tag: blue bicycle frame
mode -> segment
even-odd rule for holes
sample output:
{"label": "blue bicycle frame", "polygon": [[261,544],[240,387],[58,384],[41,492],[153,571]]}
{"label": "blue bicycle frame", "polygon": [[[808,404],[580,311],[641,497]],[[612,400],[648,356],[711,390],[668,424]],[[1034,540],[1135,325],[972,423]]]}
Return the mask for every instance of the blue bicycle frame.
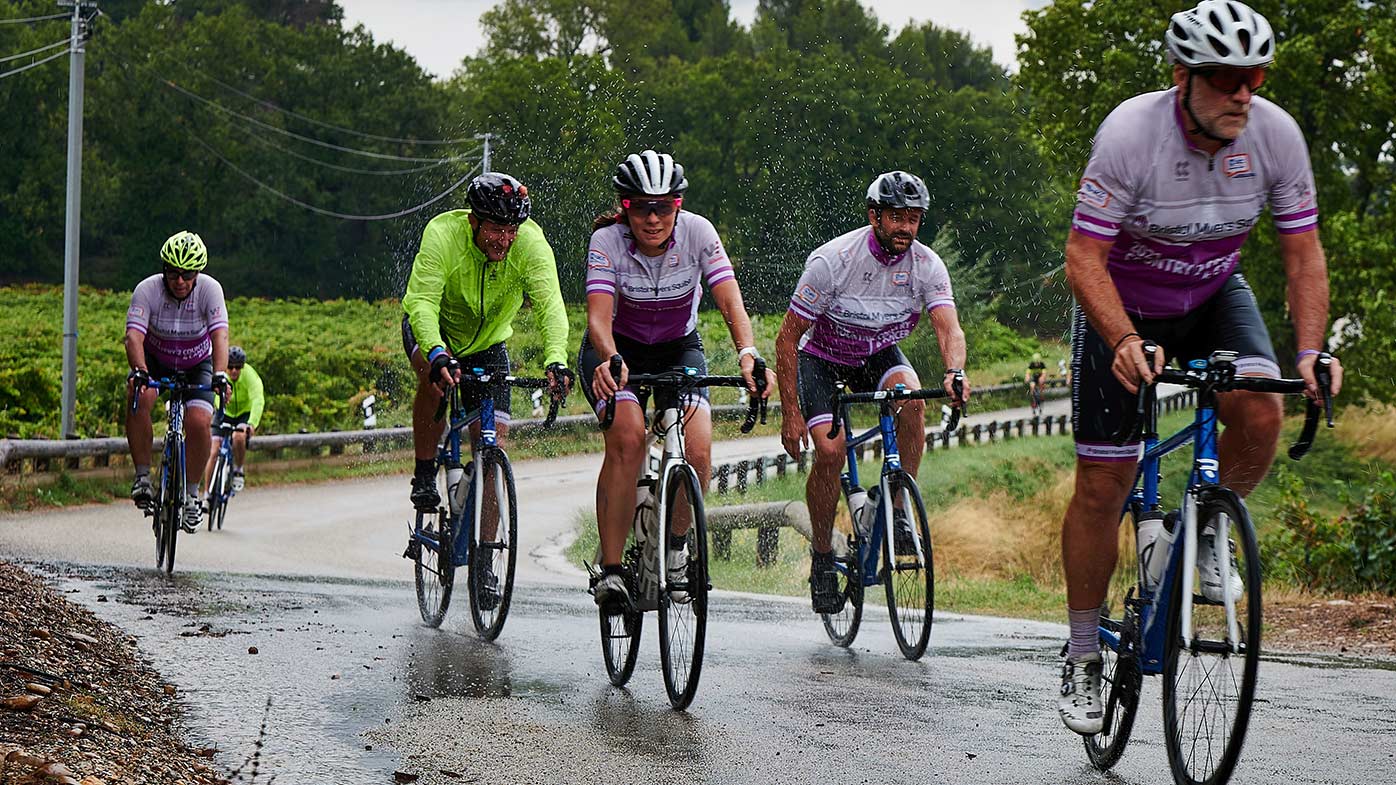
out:
{"label": "blue bicycle frame", "polygon": [[[884,456],[879,481],[890,474],[902,471],[896,433],[895,418],[889,406],[883,406],[879,416],[878,425],[846,440],[846,468],[840,477],[843,492],[846,498],[860,485],[858,459],[856,448],[881,436]],[[870,536],[858,539],[858,563],[861,569],[861,582],[866,588],[881,583],[882,578],[879,571],[882,540],[886,535],[885,504],[880,500],[873,523],[869,528]],[[845,564],[836,561],[835,568],[845,573],[849,570]],[[896,385],[894,389],[901,392],[905,389],[904,385]]]}

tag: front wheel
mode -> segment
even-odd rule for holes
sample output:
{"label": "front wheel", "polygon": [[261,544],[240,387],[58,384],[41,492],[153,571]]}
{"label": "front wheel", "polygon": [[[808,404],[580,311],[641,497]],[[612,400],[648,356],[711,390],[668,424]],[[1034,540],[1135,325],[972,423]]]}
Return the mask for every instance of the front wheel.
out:
{"label": "front wheel", "polygon": [[183,458],[183,444],[176,439],[176,443],[167,451],[166,456],[169,466],[164,475],[169,484],[162,489],[163,504],[161,510],[163,516],[161,541],[162,545],[162,553],[158,554],[157,569],[162,567],[167,574],[172,574],[174,568],[177,540],[183,513],[185,490],[185,468]]}
{"label": "front wheel", "polygon": [[[1175,782],[1190,785],[1221,785],[1229,780],[1243,746],[1254,699],[1261,642],[1261,573],[1257,540],[1246,509],[1231,492],[1218,489],[1198,499],[1199,534],[1212,526],[1216,532],[1229,531],[1236,544],[1236,567],[1243,589],[1240,597],[1233,597],[1235,636],[1224,605],[1195,593],[1192,606],[1192,638],[1183,640],[1182,592],[1194,593],[1195,586],[1177,587],[1182,565],[1178,564],[1169,612],[1169,631],[1165,646],[1163,701],[1166,747]],[[1215,538],[1224,569],[1229,562],[1230,544],[1219,536]]]}
{"label": "front wheel", "polygon": [[689,466],[677,466],[670,471],[665,480],[665,509],[659,525],[671,531],[688,523],[687,558],[681,579],[674,573],[668,574],[667,589],[659,599],[658,616],[661,661],[665,685],[672,706],[677,709],[687,708],[696,693],[702,668],[706,630],[709,583],[706,527],[703,500],[695,475]]}
{"label": "front wheel", "polygon": [[887,476],[885,487],[887,491],[880,514],[886,535],[883,539],[884,578],[892,627],[899,649],[908,660],[918,660],[926,650],[931,629],[934,604],[934,576],[931,539],[923,502],[915,481],[904,471]]}
{"label": "front wheel", "polygon": [[[485,450],[476,461],[471,481],[479,480],[477,491],[492,486],[496,512],[473,527],[472,552],[468,589],[471,614],[475,628],[484,640],[494,640],[501,632],[510,607],[517,555],[517,506],[515,482],[510,464],[504,451],[496,447]],[[476,496],[472,493],[465,504],[473,504]],[[474,515],[473,507],[464,514]]]}
{"label": "front wheel", "polygon": [[207,529],[212,532],[215,528],[221,529],[222,514],[226,507],[227,500],[226,495],[228,489],[227,464],[226,457],[220,452],[215,462],[213,471],[209,479],[208,497],[209,501],[207,512],[208,516]]}

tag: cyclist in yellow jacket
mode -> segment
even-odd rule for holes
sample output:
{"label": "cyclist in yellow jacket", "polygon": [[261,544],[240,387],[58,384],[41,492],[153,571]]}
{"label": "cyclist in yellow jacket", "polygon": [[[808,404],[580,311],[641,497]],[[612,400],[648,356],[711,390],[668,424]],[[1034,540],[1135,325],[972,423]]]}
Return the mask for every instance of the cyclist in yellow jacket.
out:
{"label": "cyclist in yellow jacket", "polygon": [[208,462],[203,475],[206,487],[212,476],[215,461],[222,445],[220,426],[227,424],[234,427],[233,440],[233,457],[232,490],[235,494],[243,490],[245,483],[244,465],[247,447],[261,419],[265,403],[263,383],[255,369],[246,362],[247,358],[245,350],[239,346],[231,346],[228,350],[228,374],[231,381],[231,390],[222,414],[215,414],[211,427],[213,440]]}

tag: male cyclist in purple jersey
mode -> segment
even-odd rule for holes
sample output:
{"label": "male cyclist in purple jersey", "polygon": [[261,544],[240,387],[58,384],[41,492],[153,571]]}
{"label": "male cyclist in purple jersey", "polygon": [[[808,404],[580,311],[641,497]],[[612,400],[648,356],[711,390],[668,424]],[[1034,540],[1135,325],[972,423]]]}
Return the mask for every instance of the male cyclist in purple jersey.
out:
{"label": "male cyclist in purple jersey", "polygon": [[[1078,304],[1073,328],[1072,397],[1077,460],[1075,490],[1063,523],[1063,556],[1071,634],[1057,708],[1066,727],[1087,736],[1102,728],[1098,616],[1116,561],[1117,528],[1139,461],[1140,443],[1116,445],[1113,437],[1121,423],[1127,394],[1150,382],[1169,359],[1205,358],[1216,350],[1236,351],[1239,374],[1279,378],[1281,371],[1254,296],[1238,270],[1239,250],[1266,203],[1271,208],[1288,281],[1288,301],[1299,351],[1294,362],[1312,397],[1318,394],[1313,364],[1323,347],[1329,311],[1326,263],[1317,230],[1317,209],[1306,145],[1297,123],[1278,106],[1255,95],[1274,59],[1275,37],[1266,19],[1236,0],[1204,0],[1196,8],[1173,15],[1165,36],[1173,67],[1173,89],[1139,95],[1122,103],[1100,125],[1082,181],[1066,251],[1066,271]],[[1274,457],[1283,413],[1278,395],[1237,391],[1219,396],[1219,417],[1227,427],[1219,441],[1223,483],[1244,497],[1264,478]],[[1216,543],[1212,529],[1200,532],[1197,558],[1203,596],[1221,598],[1224,579],[1238,597],[1242,582],[1229,566],[1228,543]],[[1141,347],[1147,339],[1162,348],[1149,366]],[[1331,393],[1339,392],[1343,371],[1335,358]]]}
{"label": "male cyclist in purple jersey", "polygon": [[[810,585],[813,609],[818,613],[837,613],[842,603],[832,553],[832,527],[840,489],[839,474],[845,461],[845,435],[828,438],[834,415],[829,404],[840,380],[858,392],[902,386],[919,389],[922,383],[897,344],[911,333],[925,312],[935,330],[946,369],[942,383],[949,394],[954,375],[964,367],[966,347],[945,264],[933,251],[915,239],[930,198],[922,179],[897,170],[879,175],[870,185],[866,199],[868,225],[845,234],[813,251],[795,291],[776,340],[777,369],[782,407],[782,441],[787,452],[795,458],[812,440],[815,456],[805,489],[813,530]],[[925,440],[924,401],[904,400],[897,415],[898,442],[904,467],[914,477],[918,471]],[[912,542],[905,512],[894,510],[894,538],[899,545]],[[964,400],[970,395],[967,382],[963,389]]]}

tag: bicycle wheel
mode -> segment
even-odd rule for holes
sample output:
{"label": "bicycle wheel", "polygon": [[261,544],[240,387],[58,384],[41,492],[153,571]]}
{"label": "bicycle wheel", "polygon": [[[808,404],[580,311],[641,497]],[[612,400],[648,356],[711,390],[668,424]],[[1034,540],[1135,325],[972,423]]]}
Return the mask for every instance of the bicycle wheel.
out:
{"label": "bicycle wheel", "polygon": [[[1244,589],[1241,597],[1233,599],[1238,636],[1231,636],[1224,606],[1195,594],[1192,609],[1192,639],[1182,640],[1182,591],[1174,591],[1169,612],[1170,630],[1165,646],[1163,701],[1166,748],[1176,783],[1215,785],[1228,782],[1240,754],[1252,710],[1261,644],[1261,577],[1258,544],[1246,509],[1229,491],[1221,490],[1204,495],[1198,502],[1199,533],[1210,523],[1220,529],[1225,523],[1237,545],[1237,567]],[[1228,557],[1224,550],[1220,557],[1224,564]],[[1182,587],[1191,593],[1194,586]]]}
{"label": "bicycle wheel", "polygon": [[[494,534],[487,540],[483,533],[485,529],[479,522],[473,527],[472,556],[467,588],[473,624],[484,640],[494,640],[501,632],[510,607],[517,554],[517,504],[515,483],[511,466],[503,450],[497,447],[485,450],[477,459],[474,470],[482,479],[482,483],[493,483],[497,505],[497,516],[493,523]],[[471,496],[467,504],[474,504]]]}
{"label": "bicycle wheel", "polygon": [[159,488],[157,488],[154,503],[152,518],[152,527],[155,543],[156,569],[160,570],[164,566],[166,531],[165,521],[167,516],[167,497],[171,486],[168,474],[166,470],[167,461],[162,459]]}
{"label": "bicycle wheel", "polygon": [[887,486],[893,509],[905,511],[908,522],[916,532],[916,543],[904,538],[899,543],[892,522],[884,520],[887,536],[883,537],[884,579],[892,628],[899,648],[906,659],[917,660],[925,653],[931,631],[934,602],[934,583],[931,539],[922,498],[914,480],[903,471],[887,477]]}
{"label": "bicycle wheel", "polygon": [[415,531],[419,533],[411,547],[414,554],[414,578],[419,609],[424,622],[429,627],[439,627],[447,614],[454,584],[455,569],[453,557],[458,519],[454,522],[445,508],[439,507],[433,512],[418,512]]}
{"label": "bicycle wheel", "polygon": [[1101,609],[1102,699],[1105,705],[1102,730],[1098,734],[1082,737],[1091,764],[1102,771],[1111,768],[1121,757],[1129,740],[1137,712],[1143,674],[1138,661],[1139,643],[1138,611],[1134,593],[1134,582],[1139,576],[1137,552],[1135,544],[1135,513],[1132,509],[1121,519],[1119,556],[1114,577],[1109,585],[1106,603]]}
{"label": "bicycle wheel", "polygon": [[169,481],[169,490],[165,495],[164,545],[163,568],[167,574],[173,574],[178,534],[180,528],[186,491],[183,443],[176,437],[173,449],[169,450],[170,466],[165,476]]}
{"label": "bicycle wheel", "polygon": [[[705,515],[703,501],[695,475],[688,466],[673,467],[665,479],[665,510],[659,526],[669,526],[680,516],[687,516],[691,522],[688,534],[686,581],[669,584],[667,593],[659,598],[658,611],[661,662],[666,690],[672,706],[682,710],[691,703],[699,683],[704,653],[709,585]],[[681,592],[679,600],[674,597],[675,591]]]}
{"label": "bicycle wheel", "polygon": [[854,532],[848,536],[846,552],[841,556],[836,553],[835,564],[844,601],[842,609],[837,614],[821,614],[826,633],[834,644],[841,647],[849,647],[856,637],[861,621],[864,596],[863,578],[858,556],[860,544]]}
{"label": "bicycle wheel", "polygon": [[225,491],[227,487],[226,482],[226,460],[221,450],[215,462],[213,471],[209,479],[209,497],[207,529],[212,532],[216,527],[221,528],[220,513],[226,505]]}
{"label": "bicycle wheel", "polygon": [[[599,609],[601,639],[603,654],[609,680],[615,686],[624,686],[633,673],[638,655],[642,629],[642,615],[637,609],[618,614],[609,614],[603,609]],[[633,578],[637,573],[639,557],[638,550],[632,542],[627,551],[624,561],[629,589],[632,597],[638,597],[638,582]]]}

